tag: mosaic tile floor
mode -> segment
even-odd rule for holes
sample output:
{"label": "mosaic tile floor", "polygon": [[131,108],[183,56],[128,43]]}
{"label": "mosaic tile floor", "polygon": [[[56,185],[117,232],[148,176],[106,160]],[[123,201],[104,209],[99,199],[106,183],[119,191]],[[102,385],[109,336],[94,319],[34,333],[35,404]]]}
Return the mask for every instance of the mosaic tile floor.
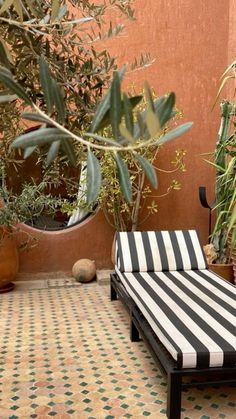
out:
{"label": "mosaic tile floor", "polygon": [[[77,286],[61,286],[55,281],[50,288],[44,280],[42,289],[31,289],[18,285],[14,292],[0,295],[0,419],[27,419],[32,418],[43,419],[53,417],[60,419],[75,418],[79,419],[150,418],[166,418],[166,384],[165,379],[157,368],[142,342],[131,343],[129,339],[129,324],[127,314],[119,301],[109,302],[109,287],[95,283]],[[231,387],[222,387],[200,390],[192,389],[183,393],[183,404],[182,419],[236,418],[236,389]]]}

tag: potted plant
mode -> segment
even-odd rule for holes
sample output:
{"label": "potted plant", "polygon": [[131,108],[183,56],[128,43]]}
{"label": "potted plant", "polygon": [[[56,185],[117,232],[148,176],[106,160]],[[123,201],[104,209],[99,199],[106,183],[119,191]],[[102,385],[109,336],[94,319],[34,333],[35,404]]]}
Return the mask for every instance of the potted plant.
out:
{"label": "potted plant", "polygon": [[[104,10],[87,1],[81,3],[81,12],[82,18],[74,15],[70,8],[66,8],[57,2],[37,2],[40,7],[36,9],[23,0],[24,8],[14,1],[4,3],[0,11],[0,20],[8,37],[2,34],[0,54],[3,65],[0,69],[0,81],[7,91],[2,91],[2,101],[16,100],[17,108],[26,111],[23,115],[24,119],[42,125],[36,131],[15,135],[16,139],[13,143],[13,147],[23,149],[24,157],[28,157],[37,150],[46,156],[46,161],[48,168],[55,162],[66,156],[73,166],[86,161],[86,203],[89,208],[97,201],[102,186],[108,180],[103,170],[106,165],[104,155],[109,156],[113,162],[119,188],[126,202],[131,205],[134,198],[132,166],[131,161],[135,162],[144,180],[144,172],[154,188],[158,185],[154,161],[155,151],[163,144],[186,132],[193,125],[189,122],[166,133],[165,125],[174,115],[175,96],[174,92],[154,100],[148,84],[146,87],[146,109],[134,115],[133,111],[141,99],[140,95],[132,96],[121,92],[121,83],[125,73],[125,67],[115,72],[110,88],[104,97],[104,89],[109,85],[111,70],[115,69],[113,60],[108,56],[107,52],[97,53],[93,46],[97,36],[92,25],[83,32],[79,31],[80,26],[92,19],[94,24],[98,24],[99,40],[101,23]],[[112,1],[112,7],[116,6],[132,18],[131,1],[126,2]],[[106,37],[119,32],[120,28],[109,27]],[[111,126],[111,137],[106,136],[103,130],[107,125]],[[22,54],[18,54],[25,41],[24,48]],[[32,70],[28,77],[28,64]],[[146,64],[143,56],[140,64]],[[102,60],[102,67],[96,64]]]}
{"label": "potted plant", "polygon": [[[18,271],[19,262],[18,253],[18,246],[16,238],[16,233],[20,232],[20,223],[33,219],[33,217],[38,216],[44,211],[50,212],[55,211],[59,201],[54,199],[49,195],[45,195],[43,191],[45,184],[36,185],[30,184],[23,185],[22,190],[19,194],[13,194],[7,189],[4,173],[4,166],[2,163],[1,168],[0,202],[0,293],[9,291],[14,288],[14,284],[11,282],[15,277]],[[26,237],[21,243],[21,247],[25,248],[36,244],[34,237]]]}
{"label": "potted plant", "polygon": [[[214,167],[216,171],[215,196],[215,201],[213,209],[215,213],[215,224],[210,239],[210,245],[205,246],[205,250],[209,263],[210,269],[218,273],[233,283],[232,253],[235,243],[235,202],[236,194],[235,190],[236,184],[236,160],[235,120],[235,105],[225,100],[220,103],[221,111],[221,124],[219,132],[219,138],[214,152],[213,161],[210,162]],[[229,233],[231,239],[229,241]]]}
{"label": "potted plant", "polygon": [[[108,38],[112,38],[120,35],[124,29],[123,19],[134,20],[133,0],[115,0],[99,4],[87,0],[77,2],[70,0],[64,2],[56,0],[38,0],[34,2],[26,0],[14,0],[10,1],[2,0],[0,4],[0,64],[12,72],[16,78],[40,109],[48,112],[67,128],[77,134],[86,129],[90,123],[96,104],[102,97],[110,83],[112,72],[117,69],[116,59],[110,55],[106,49],[101,49],[101,42]],[[7,147],[18,134],[35,122],[21,122],[22,103],[1,84],[0,95],[0,107],[4,112],[4,118],[0,121],[1,143],[5,143],[1,150],[1,154],[6,153],[11,157],[10,169],[11,177],[16,178],[15,166],[21,164],[22,156]],[[42,171],[47,172],[47,176],[53,186],[66,188],[67,194],[71,196],[72,175],[71,170],[67,171],[62,146],[59,154],[46,168],[42,158]],[[25,154],[26,160],[21,171],[22,183],[28,169],[34,169],[34,161],[41,158],[37,152],[37,147],[30,147]],[[44,63],[44,57],[47,62],[55,83],[51,86],[54,90],[53,99],[59,105],[55,108],[48,95],[46,86],[48,74],[42,72],[48,70]],[[143,53],[140,58],[136,59],[132,69],[150,64],[149,55]],[[77,147],[77,161],[83,158],[83,148]],[[66,102],[66,114],[60,104],[62,99]],[[35,177],[40,176],[38,163],[35,167]],[[79,164],[73,170],[76,174],[81,172]],[[51,148],[55,151],[58,146],[56,142]],[[78,176],[74,181],[73,186],[78,184]],[[43,85],[45,94],[41,95]],[[72,162],[75,167],[76,163],[74,158]],[[114,25],[112,20],[119,22]],[[75,196],[76,190],[72,188]]]}

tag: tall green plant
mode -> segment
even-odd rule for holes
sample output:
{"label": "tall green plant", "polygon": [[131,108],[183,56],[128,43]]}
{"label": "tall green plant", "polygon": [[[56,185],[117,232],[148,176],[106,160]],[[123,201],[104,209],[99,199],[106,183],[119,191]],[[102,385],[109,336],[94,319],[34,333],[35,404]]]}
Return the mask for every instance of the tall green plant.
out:
{"label": "tall green plant", "polygon": [[233,232],[235,223],[234,216],[234,210],[236,199],[236,141],[235,130],[234,126],[235,113],[233,104],[227,101],[221,101],[221,124],[219,134],[219,139],[216,146],[213,163],[212,163],[216,171],[216,188],[215,195],[216,197],[214,209],[216,213],[216,220],[211,239],[218,256],[217,261],[219,263],[225,263],[229,261],[230,257],[230,253],[228,249],[227,241],[229,232]]}

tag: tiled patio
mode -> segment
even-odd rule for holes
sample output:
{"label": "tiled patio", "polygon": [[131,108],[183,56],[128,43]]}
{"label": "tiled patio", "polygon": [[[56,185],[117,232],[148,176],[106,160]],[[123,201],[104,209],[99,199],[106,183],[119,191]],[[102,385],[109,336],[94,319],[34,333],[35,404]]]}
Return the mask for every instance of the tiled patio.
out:
{"label": "tiled patio", "polygon": [[[127,314],[119,301],[109,302],[109,287],[94,282],[86,285],[74,284],[70,281],[50,279],[26,284],[19,284],[13,292],[0,295],[0,343],[1,347],[0,364],[0,419],[36,418],[41,419],[51,417],[62,419],[76,418],[83,419],[144,418],[165,418],[166,406],[166,382],[142,342],[131,343],[129,339],[129,323]],[[194,419],[223,418],[228,419],[236,417],[236,389],[232,387],[192,389],[183,393],[182,418]]]}

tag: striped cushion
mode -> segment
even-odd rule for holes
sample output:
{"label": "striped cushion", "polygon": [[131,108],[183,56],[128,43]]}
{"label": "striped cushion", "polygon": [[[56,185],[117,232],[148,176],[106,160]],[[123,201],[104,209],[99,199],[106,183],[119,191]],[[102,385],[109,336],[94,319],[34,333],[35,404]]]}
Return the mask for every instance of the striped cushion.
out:
{"label": "striped cushion", "polygon": [[211,367],[234,366],[236,362],[236,288],[213,273],[207,270],[198,270],[163,272],[122,273],[116,268],[118,274],[127,291],[139,308],[160,340],[175,360],[180,368],[206,368]]}
{"label": "striped cushion", "polygon": [[199,240],[198,236],[195,230],[177,230],[175,231],[125,232],[117,232],[116,243],[116,264],[121,272],[149,272],[170,271],[196,269],[206,269],[206,262]]}

